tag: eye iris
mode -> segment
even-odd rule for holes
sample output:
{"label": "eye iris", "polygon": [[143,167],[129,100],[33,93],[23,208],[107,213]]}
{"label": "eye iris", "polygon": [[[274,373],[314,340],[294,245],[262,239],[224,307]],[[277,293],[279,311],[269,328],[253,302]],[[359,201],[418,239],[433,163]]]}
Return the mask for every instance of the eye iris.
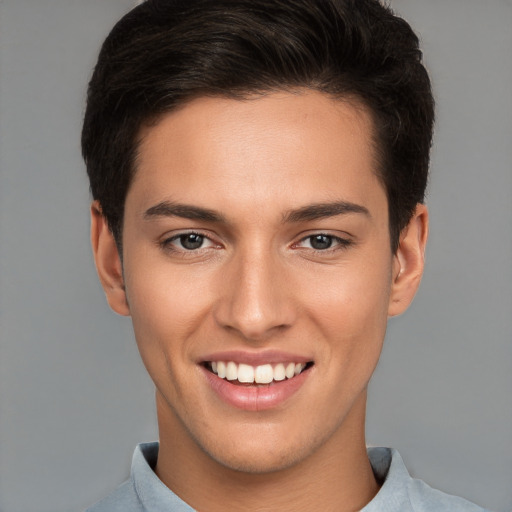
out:
{"label": "eye iris", "polygon": [[332,244],[332,237],[324,235],[314,235],[316,236],[312,236],[310,240],[311,246],[315,249],[319,250],[326,249],[330,248]]}
{"label": "eye iris", "polygon": [[204,237],[200,235],[191,233],[184,235],[180,236],[180,242],[184,248],[188,250],[192,250],[200,248],[203,243]]}

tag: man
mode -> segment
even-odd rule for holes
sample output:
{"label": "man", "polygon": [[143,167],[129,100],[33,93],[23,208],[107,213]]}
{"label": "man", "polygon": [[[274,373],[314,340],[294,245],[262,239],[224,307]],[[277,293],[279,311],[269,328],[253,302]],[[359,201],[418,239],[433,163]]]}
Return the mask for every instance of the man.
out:
{"label": "man", "polygon": [[138,446],[134,455],[131,479],[90,511],[280,510],[371,511],[482,510],[464,500],[443,494],[409,477],[397,452],[387,448],[366,450],[364,431],[366,389],[381,351],[388,317],[403,313],[413,299],[422,274],[429,219],[424,201],[433,123],[433,99],[416,38],[409,25],[375,0],[148,0],[126,15],[115,27],[103,45],[89,89],[82,143],[94,200],[91,208],[93,249],[98,273],[112,310],[131,317],[140,353],[156,388],[160,442]]}

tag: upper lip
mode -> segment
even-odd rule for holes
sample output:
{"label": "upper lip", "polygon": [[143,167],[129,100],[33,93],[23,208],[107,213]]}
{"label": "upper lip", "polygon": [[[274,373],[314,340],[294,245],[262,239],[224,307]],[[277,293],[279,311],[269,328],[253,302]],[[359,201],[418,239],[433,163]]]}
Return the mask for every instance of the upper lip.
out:
{"label": "upper lip", "polygon": [[295,363],[307,363],[313,360],[311,357],[300,355],[294,353],[275,350],[267,350],[255,352],[235,350],[217,352],[208,354],[198,360],[199,363],[215,361],[222,361],[227,362],[232,361],[238,364],[247,364],[252,366],[256,366],[264,364],[273,364],[294,362]]}

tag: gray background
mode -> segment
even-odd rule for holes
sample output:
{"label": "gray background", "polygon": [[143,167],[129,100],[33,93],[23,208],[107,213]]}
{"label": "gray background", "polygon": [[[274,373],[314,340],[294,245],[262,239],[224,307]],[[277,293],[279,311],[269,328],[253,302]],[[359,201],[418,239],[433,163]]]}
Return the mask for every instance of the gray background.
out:
{"label": "gray background", "polygon": [[[136,2],[132,0],[0,0],[0,172],[0,312],[1,334],[0,382],[0,511],[5,512],[46,512],[79,511],[109,491],[127,476],[132,449],[137,442],[157,438],[152,386],[140,362],[128,319],[117,317],[108,309],[94,271],[88,239],[88,187],[78,149],[85,88],[99,45],[111,25]],[[408,314],[390,322],[386,346],[369,393],[368,442],[399,448],[411,472],[437,487],[501,512],[512,509],[512,90],[512,2],[503,0],[393,0],[392,5],[408,19],[422,36],[426,59],[432,74],[439,108],[429,201],[431,212],[431,237],[423,286]]]}

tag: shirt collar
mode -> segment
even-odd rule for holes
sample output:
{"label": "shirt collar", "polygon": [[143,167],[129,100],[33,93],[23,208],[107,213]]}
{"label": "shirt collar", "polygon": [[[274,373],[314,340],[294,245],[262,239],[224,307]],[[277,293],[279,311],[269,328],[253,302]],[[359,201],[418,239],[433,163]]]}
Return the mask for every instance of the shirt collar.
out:
{"label": "shirt collar", "polygon": [[397,450],[389,448],[377,447],[367,448],[368,456],[375,476],[381,487],[379,491],[372,501],[363,508],[360,512],[379,512],[403,510],[412,510],[407,485],[411,478]]}
{"label": "shirt collar", "polygon": [[[363,512],[377,512],[401,510],[409,510],[410,504],[406,482],[411,478],[398,452],[389,448],[375,447],[368,449],[368,455],[375,476],[381,487],[374,499],[360,511]],[[136,449],[132,461],[131,478],[139,500],[147,512],[160,512],[164,510],[172,510],[176,512],[194,512],[194,510],[163,484],[154,471],[157,459],[159,446],[158,442],[139,444]]]}
{"label": "shirt collar", "polygon": [[139,499],[144,508],[148,512],[160,512],[163,510],[171,510],[174,512],[194,512],[194,510],[169,489],[158,477],[154,471],[157,459],[159,445],[157,441],[152,443],[147,443],[139,444],[135,450],[132,461],[131,474],[131,479]]}

